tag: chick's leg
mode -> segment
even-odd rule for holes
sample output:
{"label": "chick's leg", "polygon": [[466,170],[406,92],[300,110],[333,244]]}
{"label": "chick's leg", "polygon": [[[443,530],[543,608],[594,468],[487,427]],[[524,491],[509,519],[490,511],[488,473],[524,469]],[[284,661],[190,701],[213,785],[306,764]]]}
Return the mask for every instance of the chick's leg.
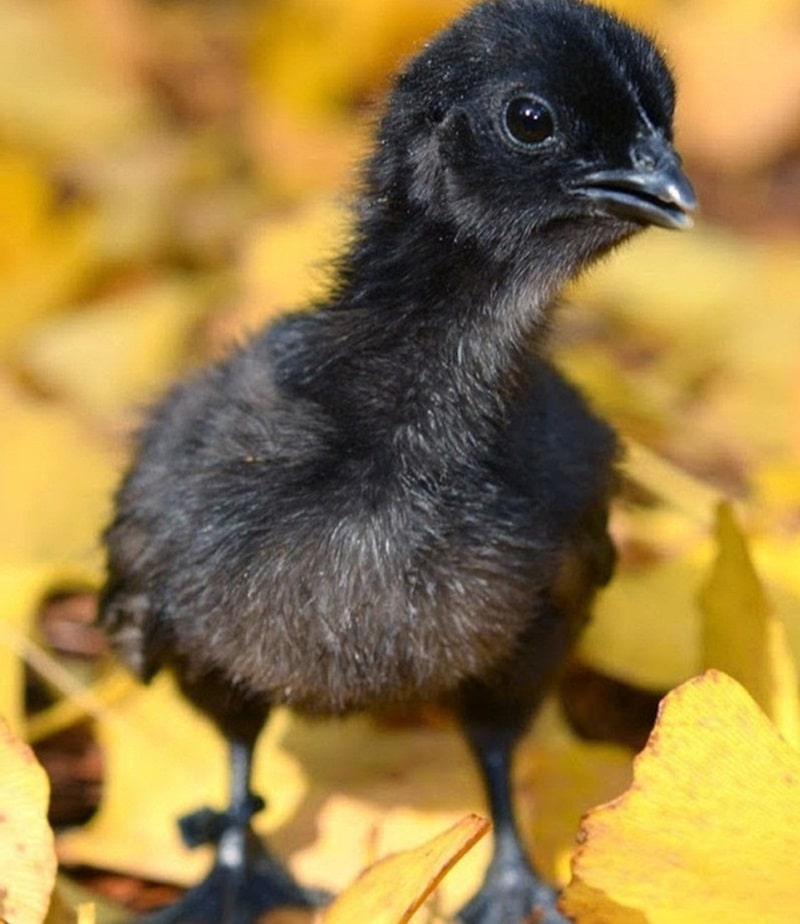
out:
{"label": "chick's leg", "polygon": [[204,809],[180,819],[182,837],[189,847],[209,843],[216,845],[216,856],[211,871],[201,883],[188,891],[180,901],[139,919],[146,924],[251,924],[269,909],[280,907],[315,907],[330,899],[327,894],[300,886],[286,869],[268,850],[251,826],[251,817],[263,808],[265,802],[250,791],[253,742],[230,738],[231,795],[229,807],[221,812]]}
{"label": "chick's leg", "polygon": [[515,748],[561,669],[574,639],[574,629],[553,610],[539,618],[529,637],[522,640],[518,656],[490,682],[467,684],[460,692],[457,707],[465,736],[476,761],[484,787],[493,828],[493,854],[482,885],[476,894],[459,913],[458,918],[464,924],[563,924],[566,920],[556,909],[556,892],[543,880],[528,856],[522,841],[513,805],[511,773]]}
{"label": "chick's leg", "polygon": [[511,764],[516,737],[515,732],[507,728],[482,726],[465,723],[465,734],[476,759],[486,791],[490,815],[493,823],[493,854],[482,885],[477,893],[459,913],[458,918],[464,924],[526,924],[530,921],[552,924],[566,921],[556,910],[556,892],[542,880],[529,859],[522,843],[512,803]]}

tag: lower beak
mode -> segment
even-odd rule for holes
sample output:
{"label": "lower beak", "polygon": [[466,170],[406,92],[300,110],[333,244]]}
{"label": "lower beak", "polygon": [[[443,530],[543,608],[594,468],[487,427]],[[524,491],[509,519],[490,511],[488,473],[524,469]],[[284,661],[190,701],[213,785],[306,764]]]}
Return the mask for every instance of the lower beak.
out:
{"label": "lower beak", "polygon": [[697,200],[693,187],[681,168],[678,156],[665,139],[652,139],[632,151],[631,160],[634,165],[629,168],[603,170],[584,175],[576,185],[580,193],[590,199],[602,212],[631,221],[679,230],[690,228],[693,224],[692,213],[697,209]]}

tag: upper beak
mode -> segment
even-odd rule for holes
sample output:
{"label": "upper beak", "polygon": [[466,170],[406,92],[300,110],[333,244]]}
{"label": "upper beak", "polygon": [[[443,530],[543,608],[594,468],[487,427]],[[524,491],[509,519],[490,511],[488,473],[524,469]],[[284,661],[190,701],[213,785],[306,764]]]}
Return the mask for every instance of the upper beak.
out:
{"label": "upper beak", "polygon": [[681,168],[679,157],[666,139],[659,135],[638,141],[631,150],[631,166],[619,169],[600,170],[583,176],[576,187],[594,202],[603,212],[629,220],[679,230],[690,228],[693,224],[692,212],[697,209],[697,200],[693,187]]}

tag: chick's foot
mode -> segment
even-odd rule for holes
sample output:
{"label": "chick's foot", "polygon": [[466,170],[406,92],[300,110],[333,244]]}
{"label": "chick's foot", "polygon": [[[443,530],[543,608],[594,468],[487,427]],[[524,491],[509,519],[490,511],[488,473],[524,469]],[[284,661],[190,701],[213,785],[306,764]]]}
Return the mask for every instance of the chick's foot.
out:
{"label": "chick's foot", "polygon": [[331,896],[324,891],[306,888],[297,883],[289,871],[271,854],[249,825],[235,822],[225,813],[214,813],[205,810],[181,821],[185,838],[188,830],[194,833],[187,838],[195,845],[202,841],[195,833],[204,826],[209,833],[216,832],[217,853],[213,867],[205,879],[186,893],[178,902],[138,918],[136,924],[253,924],[269,910],[284,907],[315,908],[330,902]]}
{"label": "chick's foot", "polygon": [[541,881],[527,866],[518,865],[512,868],[490,871],[479,891],[459,912],[456,919],[461,924],[567,924],[567,919],[556,909],[557,892]]}

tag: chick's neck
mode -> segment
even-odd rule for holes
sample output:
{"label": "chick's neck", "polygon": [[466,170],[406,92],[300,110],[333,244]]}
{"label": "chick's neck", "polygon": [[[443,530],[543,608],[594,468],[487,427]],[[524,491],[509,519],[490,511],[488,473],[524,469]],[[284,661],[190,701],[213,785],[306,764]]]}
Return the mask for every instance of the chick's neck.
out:
{"label": "chick's neck", "polygon": [[456,228],[428,218],[423,210],[379,201],[362,220],[349,253],[342,264],[339,286],[330,304],[323,311],[324,325],[336,333],[328,341],[329,360],[344,387],[350,386],[364,401],[364,388],[371,385],[369,405],[389,425],[399,415],[428,417],[433,409],[464,415],[466,425],[503,415],[505,406],[514,401],[529,354],[545,339],[550,305],[568,272],[552,258],[545,259],[544,241],[534,241],[510,257],[498,257],[474,238],[460,237]]}

